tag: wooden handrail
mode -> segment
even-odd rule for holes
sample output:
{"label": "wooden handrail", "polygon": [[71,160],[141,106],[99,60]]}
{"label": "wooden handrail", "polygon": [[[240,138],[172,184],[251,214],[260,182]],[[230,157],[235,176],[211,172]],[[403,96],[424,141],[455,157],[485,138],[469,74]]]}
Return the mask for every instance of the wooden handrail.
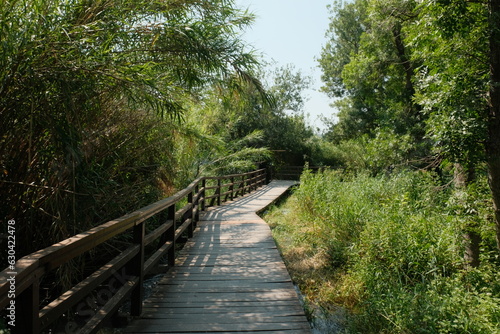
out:
{"label": "wooden handrail", "polygon": [[[155,267],[162,258],[166,257],[170,267],[175,263],[176,243],[182,235],[192,236],[201,212],[215,203],[220,204],[258,188],[266,183],[266,169],[261,169],[252,172],[215,177],[202,177],[194,181],[184,189],[169,197],[121,217],[98,226],[17,260],[14,268],[8,268],[0,272],[0,308],[15,317],[8,317],[7,322],[15,318],[15,327],[11,327],[12,333],[38,333],[47,328],[64,314],[79,304],[106,281],[113,287],[105,291],[107,300],[98,311],[92,313],[92,317],[77,333],[95,333],[102,325],[128,298],[131,302],[131,315],[136,316],[142,312],[142,283],[145,275]],[[40,309],[39,286],[41,277],[48,272],[93,249],[111,239],[132,230],[133,240],[130,246],[93,273]],[[149,234],[145,233],[148,220],[153,217],[160,219],[167,218]],[[159,241],[150,254],[145,260],[145,246],[152,247],[155,240]],[[15,280],[15,299],[12,299],[12,284]],[[16,311],[11,312],[13,304]],[[181,208],[175,207],[182,204]],[[113,286],[119,283],[119,287]]]}

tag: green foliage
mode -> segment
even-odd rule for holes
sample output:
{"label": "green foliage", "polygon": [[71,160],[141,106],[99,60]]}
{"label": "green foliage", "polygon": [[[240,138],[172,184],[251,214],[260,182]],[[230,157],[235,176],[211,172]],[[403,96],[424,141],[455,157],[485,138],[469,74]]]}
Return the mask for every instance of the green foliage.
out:
{"label": "green foliage", "polygon": [[[271,160],[269,154],[263,154],[265,149],[282,152],[289,164],[302,165],[310,155],[310,149],[307,144],[307,140],[313,136],[312,130],[306,125],[303,109],[305,98],[302,94],[309,84],[310,80],[299,72],[294,72],[292,65],[266,72],[271,82],[265,89],[267,96],[263,96],[254,86],[238,78],[232,78],[232,82],[226,87],[214,86],[206,90],[204,99],[199,103],[193,104],[187,116],[190,122],[207,134],[221,138],[222,147],[214,151],[211,157],[206,157],[202,164],[209,164],[208,168],[214,167],[218,164],[225,164],[233,158],[248,156],[253,152],[257,161]],[[239,90],[230,90],[230,86],[238,86]],[[220,170],[235,170],[231,167]],[[265,73],[259,76],[264,77]]]}
{"label": "green foliage", "polygon": [[326,34],[329,40],[323,48],[321,57],[319,63],[323,73],[322,79],[326,86],[321,89],[331,97],[343,97],[346,93],[346,88],[342,80],[342,74],[344,66],[350,62],[352,56],[357,54],[359,49],[361,35],[366,29],[364,23],[366,19],[366,11],[367,1],[356,1],[352,3],[348,3],[343,6],[341,1],[335,1],[333,6],[328,7],[332,16],[328,30]]}
{"label": "green foliage", "polygon": [[306,144],[309,149],[310,153],[310,166],[316,166],[320,167],[323,166],[338,167],[341,163],[338,156],[336,155],[337,151],[336,146],[329,141],[324,138],[317,136],[313,136],[307,140]]}
{"label": "green foliage", "polygon": [[[481,224],[491,226],[491,207],[487,204],[489,195],[486,180],[482,176],[469,192],[475,200],[468,200],[469,209],[460,211],[454,203],[455,191],[439,185],[439,181],[432,173],[403,171],[385,176],[371,177],[363,173],[356,175],[334,171],[327,171],[315,174],[307,172],[302,175],[300,187],[286,204],[281,218],[274,212],[271,216],[271,226],[294,277],[310,302],[327,309],[334,303],[351,309],[346,332],[354,333],[498,333],[500,326],[500,284],[496,278],[499,269],[498,260],[494,255],[494,233],[484,234],[482,263],[479,268],[471,269],[464,266],[462,232],[463,224],[471,217],[470,212],[475,211],[474,219],[482,219]],[[302,249],[307,249],[298,259],[293,256]],[[315,262],[305,270],[300,264]],[[316,271],[323,275],[316,281]]]}
{"label": "green foliage", "polygon": [[[328,32],[330,39],[320,61],[326,90],[332,97],[344,97],[336,102],[339,120],[327,135],[334,144],[334,157],[352,172],[367,170],[373,175],[411,161],[422,162],[435,160],[426,167],[439,167],[441,182],[449,177],[456,187],[445,193],[432,178],[421,181],[434,186],[412,185],[422,193],[402,198],[396,194],[390,195],[391,203],[378,203],[380,207],[371,208],[374,218],[364,226],[347,259],[349,270],[345,280],[358,288],[352,296],[362,296],[354,331],[404,333],[498,333],[498,284],[487,280],[498,270],[498,257],[495,261],[495,233],[492,221],[496,221],[496,238],[498,243],[498,218],[493,215],[498,206],[498,135],[497,107],[495,68],[498,64],[498,4],[494,1],[437,0],[421,1],[391,0],[358,0],[338,7]],[[478,269],[463,270],[465,258],[479,256],[483,264]],[[489,181],[494,204],[482,173],[485,161],[489,164]],[[405,196],[414,192],[403,182],[395,187]],[[434,206],[428,206],[417,198],[436,198]],[[385,181],[388,185],[406,178],[398,175]],[[443,174],[450,173],[450,166],[456,169],[452,178]],[[473,244],[478,241],[481,236],[480,250],[476,250]],[[478,280],[471,283],[473,277],[485,277]],[[344,32],[350,38],[340,38]],[[465,261],[473,266],[477,261]]]}
{"label": "green foliage", "polygon": [[445,157],[466,166],[473,166],[485,160],[484,145],[486,138],[487,102],[484,95],[488,90],[488,68],[487,51],[488,43],[486,6],[479,4],[467,4],[461,1],[453,2],[453,5],[444,6],[438,2],[425,2],[420,8],[419,19],[411,29],[408,39],[415,50],[413,57],[421,59],[422,65],[419,70],[416,99],[423,108],[423,112],[428,115],[427,128],[428,136],[437,144],[435,150]]}
{"label": "green foliage", "polygon": [[368,171],[374,175],[386,171],[391,170],[399,166],[404,166],[410,164],[407,160],[411,153],[415,148],[410,135],[399,135],[394,133],[388,130],[379,130],[373,138],[367,135],[360,136],[360,137],[346,141],[342,141],[337,144],[330,144],[328,148],[329,156],[331,160],[336,162],[335,166],[351,171],[358,172]]}
{"label": "green foliage", "polygon": [[[405,147],[399,155],[403,164],[405,160],[419,161],[434,155],[460,163],[468,168],[484,161],[488,131],[486,127],[488,107],[487,94],[489,85],[488,46],[488,8],[485,3],[461,1],[400,1],[359,0],[336,6],[327,35],[330,40],[323,50],[320,65],[323,71],[324,90],[341,99],[334,102],[338,110],[338,122],[332,125],[327,137],[338,145],[350,140],[375,147],[382,155],[375,160],[385,160],[392,141],[387,141],[388,146],[382,148],[380,138],[386,138],[388,133],[400,136],[409,145],[413,140],[413,147]],[[362,166],[368,164],[361,159],[358,164]]]}
{"label": "green foliage", "polygon": [[10,332],[10,330],[8,329],[4,319],[0,319],[0,334],[9,334]]}
{"label": "green foliage", "polygon": [[269,93],[273,95],[276,103],[274,107],[279,112],[290,111],[299,114],[303,111],[306,99],[303,95],[305,89],[309,88],[311,84],[311,77],[305,77],[301,72],[296,70],[293,65],[288,65],[275,69],[272,75],[273,85],[269,88]]}
{"label": "green foliage", "polygon": [[415,5],[415,1],[376,1],[358,0],[341,6],[337,6],[327,34],[329,41],[323,51],[319,62],[323,72],[322,78],[325,83],[323,90],[333,97],[343,98],[334,103],[338,110],[338,122],[331,128],[332,136],[337,141],[353,139],[365,134],[374,135],[378,130],[387,128],[398,134],[410,134],[417,143],[422,140],[422,127],[418,113],[419,107],[412,99],[414,89],[412,80],[415,64],[410,58],[411,50],[405,42],[406,29],[414,19],[413,9]]}

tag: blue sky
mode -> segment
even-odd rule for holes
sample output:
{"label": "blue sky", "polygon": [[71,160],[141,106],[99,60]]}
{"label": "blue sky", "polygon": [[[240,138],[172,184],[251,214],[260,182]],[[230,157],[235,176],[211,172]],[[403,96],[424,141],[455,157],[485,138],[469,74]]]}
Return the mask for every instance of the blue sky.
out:
{"label": "blue sky", "polygon": [[317,116],[322,114],[330,118],[335,111],[328,105],[332,102],[323,93],[317,92],[322,84],[320,77],[322,72],[317,66],[315,59],[320,56],[321,50],[326,41],[324,36],[329,24],[329,13],[326,6],[334,2],[331,0],[236,0],[237,7],[248,8],[250,12],[254,13],[257,17],[251,28],[247,29],[243,38],[265,56],[266,61],[276,60],[278,66],[292,64],[305,75],[312,76],[314,81],[313,88],[304,93],[310,100],[306,103],[305,111],[309,116],[309,123],[316,127],[323,127]]}

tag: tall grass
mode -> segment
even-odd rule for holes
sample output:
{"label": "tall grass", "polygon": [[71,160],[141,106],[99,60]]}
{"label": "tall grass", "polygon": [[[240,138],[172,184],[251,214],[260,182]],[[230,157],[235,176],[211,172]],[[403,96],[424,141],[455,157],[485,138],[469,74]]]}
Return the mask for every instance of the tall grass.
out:
{"label": "tall grass", "polygon": [[[484,203],[488,194],[478,190],[468,213],[456,209],[453,199],[456,195],[453,189],[441,186],[430,172],[399,172],[388,176],[346,175],[332,170],[316,174],[306,173],[302,176],[300,187],[283,206],[272,211],[267,217],[294,279],[299,285],[309,303],[327,309],[340,305],[349,309],[350,314],[346,327],[347,333],[500,333],[500,302],[499,261],[495,256],[493,235],[487,231],[492,229],[491,214]],[[477,219],[481,223],[484,241],[482,245],[482,265],[476,269],[468,268],[464,261],[463,222],[468,219]],[[486,181],[476,187],[487,189]]]}

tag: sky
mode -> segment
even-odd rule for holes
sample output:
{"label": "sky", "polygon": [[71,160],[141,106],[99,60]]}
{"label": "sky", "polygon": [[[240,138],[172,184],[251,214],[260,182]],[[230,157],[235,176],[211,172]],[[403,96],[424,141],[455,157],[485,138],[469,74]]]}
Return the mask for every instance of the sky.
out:
{"label": "sky", "polygon": [[257,17],[252,26],[246,30],[243,36],[244,40],[255,48],[258,52],[263,53],[265,61],[276,61],[278,66],[292,64],[304,75],[313,77],[312,89],[306,91],[305,96],[309,98],[305,106],[305,113],[309,115],[308,120],[310,125],[324,129],[325,127],[319,119],[320,114],[331,119],[335,110],[328,105],[332,102],[324,93],[318,91],[322,85],[321,78],[321,71],[316,60],[320,55],[322,47],[326,42],[325,33],[328,27],[330,14],[327,8],[327,4],[332,4],[333,0],[236,0],[237,7],[247,9]]}

